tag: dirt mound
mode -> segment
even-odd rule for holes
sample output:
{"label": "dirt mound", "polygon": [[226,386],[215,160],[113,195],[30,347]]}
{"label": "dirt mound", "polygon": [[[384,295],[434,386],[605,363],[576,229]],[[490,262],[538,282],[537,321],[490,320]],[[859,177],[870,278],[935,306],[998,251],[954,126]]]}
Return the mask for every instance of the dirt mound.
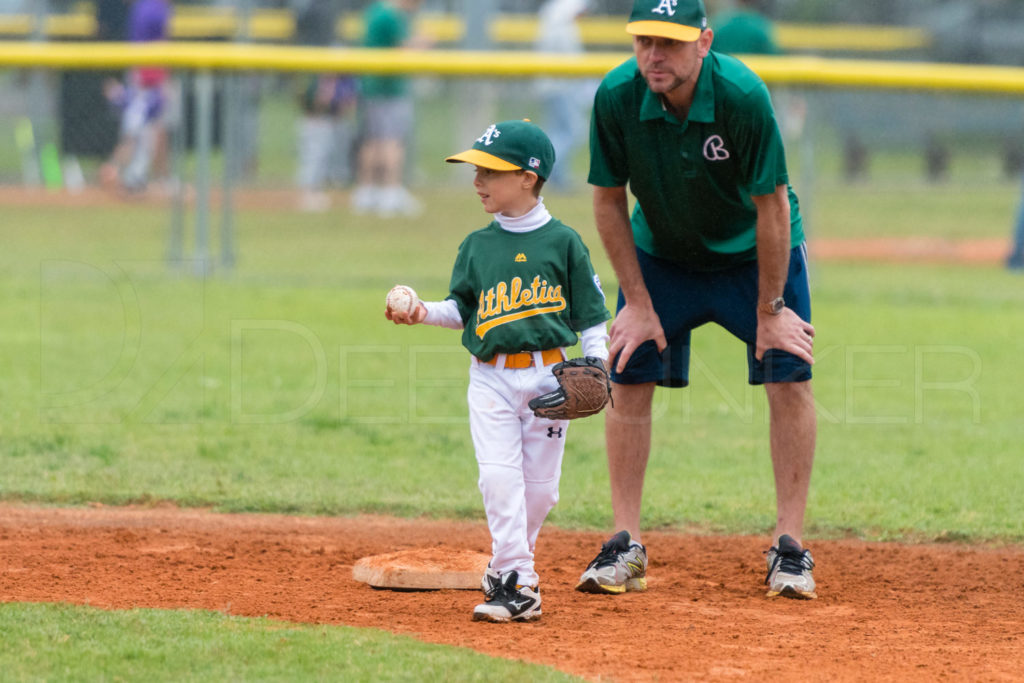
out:
{"label": "dirt mound", "polygon": [[808,602],[764,598],[762,553],[767,539],[747,537],[704,537],[662,532],[644,534],[651,558],[648,592],[613,597],[578,594],[572,588],[581,571],[598,550],[604,534],[571,532],[545,527],[536,548],[545,615],[537,623],[497,625],[470,621],[481,595],[471,591],[400,592],[376,590],[352,578],[353,563],[365,556],[421,547],[488,552],[489,536],[483,524],[400,520],[380,517],[306,518],[266,515],[228,515],[170,508],[45,509],[22,506],[0,506],[0,601],[63,601],[107,608],[200,608],[293,621],[385,628],[428,641],[466,647],[500,657],[516,657],[601,680],[768,680],[1014,680],[1024,669],[1024,549],[812,541],[820,599]]}

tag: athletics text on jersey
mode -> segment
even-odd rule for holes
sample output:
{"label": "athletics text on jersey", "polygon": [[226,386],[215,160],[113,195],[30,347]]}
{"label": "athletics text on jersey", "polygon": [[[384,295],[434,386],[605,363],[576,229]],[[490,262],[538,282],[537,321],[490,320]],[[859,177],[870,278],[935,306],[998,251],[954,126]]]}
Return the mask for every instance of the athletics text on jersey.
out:
{"label": "athletics text on jersey", "polygon": [[474,356],[487,361],[498,353],[511,353],[575,345],[579,332],[610,318],[596,275],[590,263],[589,252],[576,232],[554,218],[541,228],[523,233],[506,231],[496,222],[467,236],[460,247],[452,275],[449,298],[456,302],[465,326],[462,343]]}

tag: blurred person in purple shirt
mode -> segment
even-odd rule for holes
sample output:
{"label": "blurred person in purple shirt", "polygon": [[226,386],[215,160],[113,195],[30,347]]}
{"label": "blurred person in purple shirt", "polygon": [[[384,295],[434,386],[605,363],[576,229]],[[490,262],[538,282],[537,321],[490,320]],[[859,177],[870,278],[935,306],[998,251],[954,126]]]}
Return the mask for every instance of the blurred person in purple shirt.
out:
{"label": "blurred person in purple shirt", "polygon": [[[130,70],[125,84],[112,80],[105,85],[105,92],[111,103],[121,111],[121,125],[119,142],[107,164],[101,170],[101,177],[105,185],[117,185],[129,192],[140,192],[146,188],[152,170],[163,179],[167,176],[167,129],[164,115],[167,107],[169,69],[159,66],[143,65]],[[134,0],[131,5],[127,25],[127,39],[132,42],[150,42],[166,40],[172,11],[171,3],[167,0]]]}

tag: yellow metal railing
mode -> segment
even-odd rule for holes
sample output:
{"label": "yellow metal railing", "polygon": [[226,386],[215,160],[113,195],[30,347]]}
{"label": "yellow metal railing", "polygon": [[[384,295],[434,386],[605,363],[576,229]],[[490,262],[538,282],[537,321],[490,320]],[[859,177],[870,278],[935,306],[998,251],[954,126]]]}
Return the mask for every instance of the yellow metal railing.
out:
{"label": "yellow metal railing", "polygon": [[[863,25],[834,25],[778,23],[777,39],[784,50],[849,51],[876,52],[925,48],[932,42],[929,33],[922,28]],[[180,6],[176,8],[169,27],[170,37],[176,40],[193,40],[207,38],[232,38],[242,33],[257,41],[291,41],[295,34],[295,20],[290,10],[262,9],[253,12],[246,27],[239,27],[240,19],[233,8]],[[47,16],[41,33],[51,39],[87,38],[96,35],[97,23],[86,2],[77,12]],[[586,45],[628,46],[631,39],[624,31],[625,17],[593,16],[580,19],[581,38]],[[536,40],[538,28],[536,19],[528,15],[499,15],[490,25],[489,38],[499,44],[528,44]],[[456,15],[423,13],[417,16],[416,31],[439,43],[456,43],[464,37],[466,23]],[[35,19],[29,14],[0,15],[0,37],[15,38],[31,35]],[[336,33],[346,44],[358,44],[363,34],[363,23],[360,14],[345,14],[338,22]]]}
{"label": "yellow metal railing", "polygon": [[[146,63],[188,69],[374,73],[379,74],[424,74],[448,76],[482,76],[490,78],[529,77],[540,75],[573,76],[600,76],[628,57],[626,52],[592,52],[577,56],[545,54],[530,51],[384,50],[353,48],[315,48],[231,43],[173,42],[143,44],[62,42],[41,43],[0,41],[0,66],[63,69],[122,68]],[[766,82],[814,87],[839,87],[958,91],[1024,95],[1024,68],[864,60],[842,60],[814,57],[783,57],[751,56],[744,59]]]}

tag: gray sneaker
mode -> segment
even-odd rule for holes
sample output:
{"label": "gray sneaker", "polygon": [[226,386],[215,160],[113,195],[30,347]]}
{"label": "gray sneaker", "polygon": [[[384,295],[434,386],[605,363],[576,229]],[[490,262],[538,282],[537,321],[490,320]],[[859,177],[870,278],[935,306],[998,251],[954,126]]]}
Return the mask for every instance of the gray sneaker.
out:
{"label": "gray sneaker", "polygon": [[583,573],[575,589],[579,592],[620,594],[629,591],[645,591],[647,586],[646,580],[647,556],[645,547],[638,544],[631,544],[631,537],[628,531],[623,530],[604,543],[600,552]]}
{"label": "gray sneaker", "polygon": [[779,596],[797,599],[813,599],[817,597],[815,590],[816,585],[812,573],[815,564],[809,550],[802,548],[790,535],[782,535],[779,539],[779,544],[770,548],[767,552],[767,575],[764,583],[769,586],[767,597]]}

